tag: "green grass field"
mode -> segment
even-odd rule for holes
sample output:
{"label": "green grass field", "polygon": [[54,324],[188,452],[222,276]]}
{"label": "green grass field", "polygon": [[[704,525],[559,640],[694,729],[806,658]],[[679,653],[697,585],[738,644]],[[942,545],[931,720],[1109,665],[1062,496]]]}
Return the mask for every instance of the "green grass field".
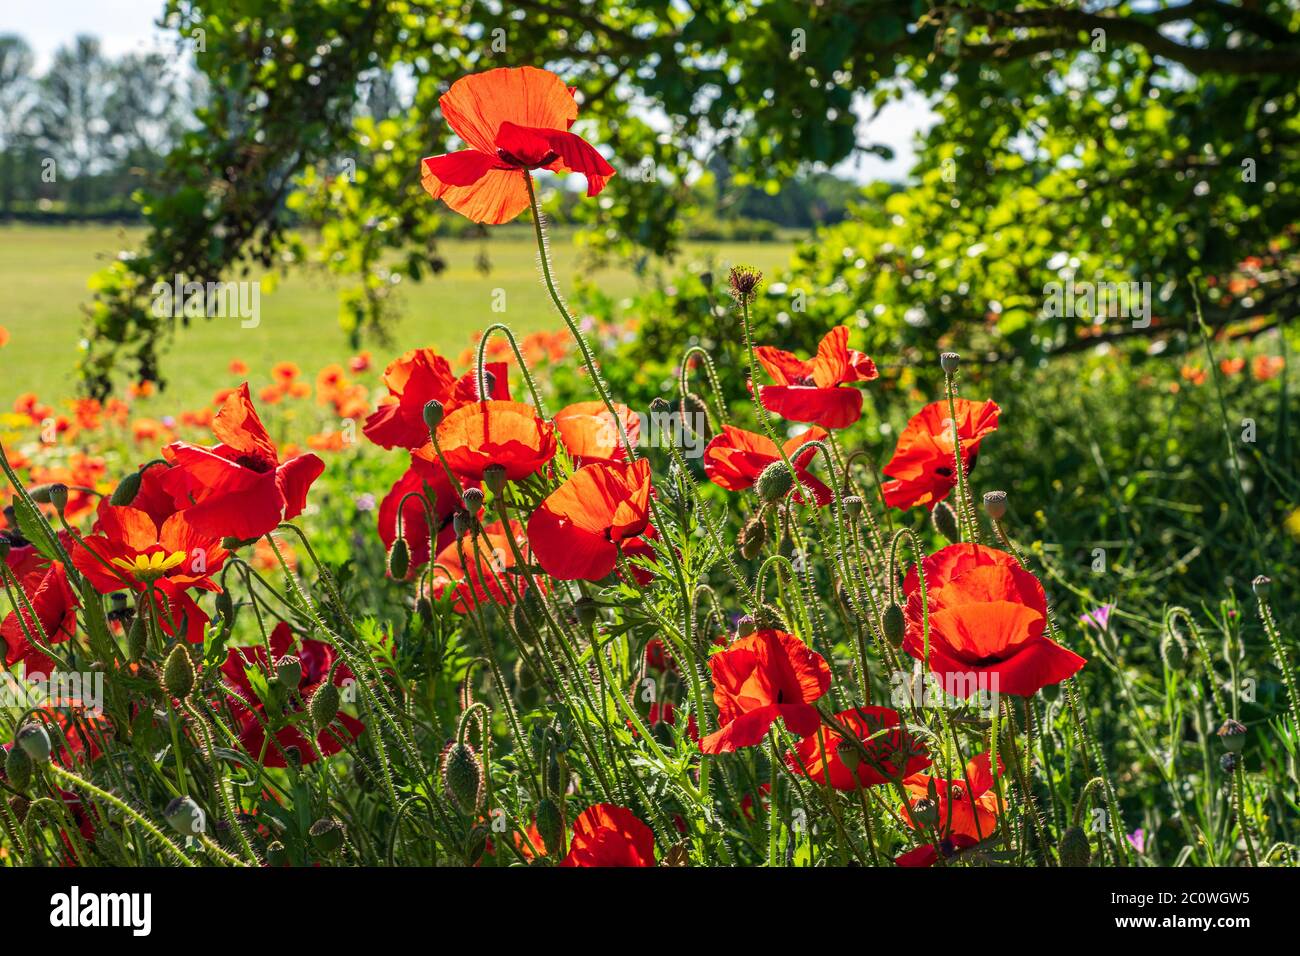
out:
{"label": "green grass field", "polygon": [[[83,333],[82,305],[91,299],[86,279],[120,252],[137,246],[142,230],[105,226],[46,227],[0,225],[0,325],[9,330],[10,342],[0,352],[0,401],[7,408],[17,394],[34,390],[46,402],[69,396],[74,389],[78,342]],[[520,332],[559,327],[560,323],[539,281],[530,231],[507,227],[488,240],[445,240],[439,246],[450,267],[440,276],[403,289],[393,349],[370,348],[381,367],[390,357],[387,352],[432,344],[454,360],[469,343],[473,331],[503,320]],[[328,275],[304,269],[293,273],[260,298],[260,326],[245,330],[236,319],[200,320],[181,332],[163,360],[169,384],[168,406],[172,411],[205,403],[215,388],[229,384],[228,363],[237,357],[247,363],[255,380],[264,379],[271,364],[283,360],[297,362],[306,374],[351,354],[338,322],[338,286]],[[683,252],[682,263],[711,263],[716,268],[743,261],[768,271],[787,263],[792,244],[782,243],[690,243]],[[550,240],[559,279],[566,288],[578,266],[579,255],[570,232],[555,230]],[[590,275],[615,297],[633,292],[639,279],[630,271],[611,268]],[[505,314],[492,311],[493,289],[505,289]],[[480,251],[486,251],[493,265],[486,276],[475,267]]]}

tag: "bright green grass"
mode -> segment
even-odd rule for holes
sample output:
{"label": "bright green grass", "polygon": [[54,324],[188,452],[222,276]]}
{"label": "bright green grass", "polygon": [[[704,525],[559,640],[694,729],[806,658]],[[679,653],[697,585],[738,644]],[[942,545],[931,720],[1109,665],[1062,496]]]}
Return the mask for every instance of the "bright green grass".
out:
{"label": "bright green grass", "polygon": [[[0,325],[9,329],[10,343],[0,351],[0,408],[8,408],[16,394],[33,391],[49,402],[69,396],[74,389],[78,342],[84,331],[82,305],[88,301],[87,278],[119,252],[137,245],[142,231],[108,226],[0,226]],[[529,229],[501,229],[489,240],[444,240],[439,247],[449,266],[442,275],[401,290],[401,318],[392,348],[367,346],[381,368],[395,352],[432,344],[454,361],[470,343],[472,332],[502,320],[521,333],[562,327],[537,275],[535,247]],[[168,406],[173,411],[206,403],[215,389],[230,384],[228,364],[237,357],[247,363],[254,384],[266,381],[271,364],[284,360],[296,362],[309,376],[326,364],[346,359],[351,353],[338,323],[338,285],[318,271],[297,270],[260,298],[260,326],[244,330],[236,319],[199,320],[179,333],[162,366],[169,383]],[[677,264],[710,263],[716,269],[740,262],[770,270],[787,263],[793,245],[778,243],[690,243]],[[579,253],[569,232],[557,229],[551,236],[551,249],[562,290],[568,288],[579,264]],[[621,297],[634,291],[639,279],[626,269],[605,269],[590,275],[610,294]],[[505,313],[492,312],[494,289],[505,289]],[[492,261],[492,271],[484,276],[475,266],[480,250]]]}

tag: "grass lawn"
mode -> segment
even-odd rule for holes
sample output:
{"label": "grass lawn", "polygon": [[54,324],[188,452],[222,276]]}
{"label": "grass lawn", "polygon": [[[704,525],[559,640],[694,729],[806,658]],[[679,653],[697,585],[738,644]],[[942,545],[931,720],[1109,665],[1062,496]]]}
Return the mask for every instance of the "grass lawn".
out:
{"label": "grass lawn", "polygon": [[[7,328],[11,340],[0,352],[0,407],[8,408],[17,394],[32,391],[48,402],[66,397],[74,391],[78,343],[84,331],[81,306],[90,299],[86,279],[119,252],[139,244],[142,230],[99,225],[51,226],[0,226],[0,326]],[[262,291],[259,327],[242,329],[237,319],[199,320],[181,332],[163,360],[169,388],[166,404],[171,411],[206,403],[214,389],[231,383],[227,365],[236,357],[248,363],[254,383],[266,380],[271,364],[283,360],[295,361],[307,374],[351,354],[338,323],[338,287],[326,274],[305,269],[291,273],[271,292]],[[370,348],[381,367],[395,352],[431,344],[454,360],[469,343],[473,331],[502,320],[520,332],[561,326],[538,278],[531,232],[522,228],[499,229],[491,240],[445,240],[439,245],[449,267],[442,275],[408,287],[401,292],[402,317],[392,349]],[[793,244],[775,243],[689,243],[681,262],[712,262],[714,269],[745,262],[769,271],[787,263]],[[563,290],[579,265],[571,232],[553,230],[551,248]],[[633,292],[639,279],[627,269],[606,269],[593,275],[614,296]],[[494,289],[505,289],[505,313],[491,311]],[[476,269],[476,257],[485,250],[493,265],[487,276]]]}

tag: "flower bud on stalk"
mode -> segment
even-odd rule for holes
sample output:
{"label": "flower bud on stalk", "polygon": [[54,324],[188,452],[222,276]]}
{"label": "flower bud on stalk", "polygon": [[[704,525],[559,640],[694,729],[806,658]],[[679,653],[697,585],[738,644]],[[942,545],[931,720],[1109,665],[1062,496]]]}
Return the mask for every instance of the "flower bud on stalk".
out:
{"label": "flower bud on stalk", "polygon": [[193,690],[195,682],[195,673],[192,661],[186,648],[178,643],[168,655],[165,661],[163,673],[163,688],[170,696],[184,701]]}
{"label": "flower bud on stalk", "polygon": [[453,528],[457,537],[463,537],[471,532],[474,526],[475,518],[468,511],[462,510],[457,510],[453,516]]}
{"label": "flower bud on stalk", "polygon": [[436,429],[441,423],[444,417],[444,408],[443,403],[435,399],[425,403],[423,410],[423,416],[426,426],[432,431]]}
{"label": "flower bud on stalk", "polygon": [[33,770],[33,762],[25,749],[19,746],[12,746],[9,751],[5,763],[4,769],[9,784],[18,791],[26,790],[31,781]]}
{"label": "flower bud on stalk", "polygon": [[483,795],[483,770],[475,750],[471,745],[452,740],[444,750],[441,768],[445,791],[465,814],[474,814],[480,807]]}
{"label": "flower bud on stalk", "polygon": [[119,483],[110,497],[110,505],[117,507],[130,506],[140,491],[142,480],[142,473],[137,469],[125,476]]}
{"label": "flower bud on stalk", "polygon": [[19,729],[15,738],[16,742],[32,761],[37,764],[42,764],[49,760],[51,749],[51,744],[49,736],[43,725],[36,723],[28,723]]}
{"label": "flower bud on stalk", "polygon": [[337,686],[327,680],[314,691],[309,704],[310,714],[314,725],[318,731],[323,731],[332,724],[338,713],[340,705],[340,695]]}
{"label": "flower bud on stalk", "polygon": [[944,501],[938,501],[934,506],[931,515],[935,529],[952,544],[960,543],[961,538],[959,526],[955,515],[950,506]]}
{"label": "flower bud on stalk", "polygon": [[399,536],[394,541],[388,556],[388,568],[390,576],[396,580],[404,580],[409,570],[410,560],[409,548],[404,538]]}
{"label": "flower bud on stalk", "polygon": [[66,485],[62,483],[54,483],[49,486],[49,495],[50,501],[60,516],[64,514],[68,501],[68,489]]}
{"label": "flower bud on stalk", "polygon": [[564,819],[557,803],[549,798],[543,798],[537,806],[536,819],[537,830],[545,846],[545,852],[552,856],[558,854],[562,846],[565,826]]}
{"label": "flower bud on stalk", "polygon": [[163,812],[164,817],[169,825],[179,834],[187,838],[201,836],[203,832],[204,813],[190,796],[178,796],[169,802]]}
{"label": "flower bud on stalk", "polygon": [[999,521],[1005,516],[1007,503],[1007,492],[994,490],[987,492],[983,495],[983,502],[986,513],[992,521]]}
{"label": "flower bud on stalk", "polygon": [[749,521],[742,527],[737,543],[738,550],[747,561],[756,557],[766,540],[766,529],[760,512],[751,517]]}
{"label": "flower bud on stalk", "polygon": [[886,638],[894,648],[900,648],[903,641],[905,629],[905,622],[903,610],[896,602],[892,602],[885,607],[881,615],[881,628]]}
{"label": "flower bud on stalk", "polygon": [[1082,827],[1073,825],[1064,830],[1058,847],[1061,865],[1065,867],[1085,867],[1089,865],[1091,858],[1091,847],[1087,836]]}
{"label": "flower bud on stalk", "polygon": [[771,604],[762,604],[755,611],[755,622],[757,630],[788,630],[781,611],[775,606]]}
{"label": "flower bud on stalk", "polygon": [[765,504],[771,504],[781,499],[790,492],[794,484],[794,477],[789,467],[782,461],[775,461],[766,466],[760,474],[756,482],[756,487],[760,500]]}

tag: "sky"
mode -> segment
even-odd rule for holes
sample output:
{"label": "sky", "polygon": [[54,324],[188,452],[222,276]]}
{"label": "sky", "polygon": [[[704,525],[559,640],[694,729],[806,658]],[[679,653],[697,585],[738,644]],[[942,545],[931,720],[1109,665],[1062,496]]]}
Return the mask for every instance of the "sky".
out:
{"label": "sky", "polygon": [[[38,72],[44,69],[59,46],[69,43],[79,32],[98,36],[106,54],[116,57],[126,53],[173,48],[174,37],[154,25],[163,7],[161,0],[0,0],[0,33],[16,33],[26,39],[36,55]],[[863,116],[858,123],[858,139],[864,143],[882,143],[894,149],[895,158],[887,163],[874,156],[855,157],[836,166],[835,173],[861,183],[882,179],[901,182],[914,163],[913,139],[938,119],[920,96],[912,94],[887,106],[868,123]]]}

